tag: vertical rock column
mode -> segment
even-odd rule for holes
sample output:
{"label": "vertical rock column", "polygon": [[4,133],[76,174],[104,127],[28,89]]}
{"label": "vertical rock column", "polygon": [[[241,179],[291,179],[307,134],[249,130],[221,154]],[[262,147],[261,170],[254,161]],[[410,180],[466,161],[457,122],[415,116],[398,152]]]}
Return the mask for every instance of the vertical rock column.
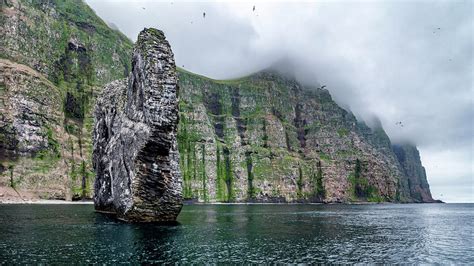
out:
{"label": "vertical rock column", "polygon": [[119,218],[134,222],[174,221],[182,208],[181,177],[179,169],[179,157],[176,138],[178,121],[178,87],[174,57],[169,44],[161,31],[151,28],[142,30],[134,47],[132,63],[132,72],[128,80],[116,81],[107,85],[97,102],[95,113],[93,162],[96,174],[94,203],[97,211],[116,213]]}

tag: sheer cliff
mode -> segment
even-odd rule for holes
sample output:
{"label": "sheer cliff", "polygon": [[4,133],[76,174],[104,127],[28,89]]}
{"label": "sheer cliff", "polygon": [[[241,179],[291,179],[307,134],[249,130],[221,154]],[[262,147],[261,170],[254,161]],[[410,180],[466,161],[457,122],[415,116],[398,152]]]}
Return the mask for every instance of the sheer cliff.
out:
{"label": "sheer cliff", "polygon": [[[271,70],[266,70],[240,79],[220,81],[203,77],[178,68],[179,106],[178,144],[184,198],[203,202],[248,201],[337,202],[360,201],[433,202],[416,146],[408,144],[393,146],[382,127],[370,128],[335,103],[327,90],[303,86],[293,79]],[[104,84],[127,77],[131,70],[132,42],[119,32],[111,29],[83,2],[78,0],[50,1],[3,0],[2,4],[0,52],[1,62],[0,93],[0,185],[33,192],[44,198],[89,198],[93,196],[93,183],[91,134],[93,121],[93,105]]]}

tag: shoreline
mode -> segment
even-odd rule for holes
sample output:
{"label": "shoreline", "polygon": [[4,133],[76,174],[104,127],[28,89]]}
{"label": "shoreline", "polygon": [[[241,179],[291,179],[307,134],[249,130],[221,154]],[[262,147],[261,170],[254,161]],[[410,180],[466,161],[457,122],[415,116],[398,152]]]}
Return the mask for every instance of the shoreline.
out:
{"label": "shoreline", "polygon": [[20,190],[10,187],[0,186],[0,204],[93,204],[93,199],[73,201],[68,201],[64,199],[47,199],[41,198],[37,192],[25,190]]}
{"label": "shoreline", "polygon": [[40,199],[36,200],[28,200],[24,201],[12,200],[8,200],[4,201],[0,200],[0,205],[33,205],[37,204],[50,205],[61,205],[59,204],[68,205],[92,205],[95,203],[92,201],[73,201],[59,200],[55,200]]}
{"label": "shoreline", "polygon": [[[438,203],[440,202],[426,203],[407,203],[385,202],[361,202],[329,203],[316,203],[306,202],[302,203],[296,202],[233,202],[229,203],[223,202],[210,202],[206,203],[202,202],[185,202],[182,206],[199,205],[391,205],[418,204],[429,204]],[[22,200],[23,201],[8,199],[4,201],[0,199],[0,205],[36,205],[34,204],[43,205],[92,205],[95,203],[91,200],[77,201],[55,200],[46,199]],[[443,202],[442,204],[447,204]]]}
{"label": "shoreline", "polygon": [[[28,205],[31,204],[53,204],[57,205],[61,204],[68,205],[94,205],[93,199],[89,199],[73,201],[69,201],[64,199],[40,199],[37,194],[30,191],[21,191],[8,187],[0,187],[0,205],[19,204],[17,205],[24,204]],[[418,203],[398,202],[373,202],[365,201],[343,202],[308,202],[304,201],[298,202],[274,201],[261,201],[239,202],[199,202],[196,200],[191,200],[187,199],[183,201],[183,206],[186,205],[356,205],[397,204],[420,204],[445,203],[439,201]]]}

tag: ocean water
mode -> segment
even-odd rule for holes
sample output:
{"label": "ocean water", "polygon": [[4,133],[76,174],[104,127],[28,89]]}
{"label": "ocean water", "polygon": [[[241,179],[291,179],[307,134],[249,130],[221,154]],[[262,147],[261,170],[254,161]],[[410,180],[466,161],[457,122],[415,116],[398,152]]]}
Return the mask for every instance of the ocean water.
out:
{"label": "ocean water", "polygon": [[178,263],[229,262],[259,263],[268,262],[299,263],[310,262],[369,263],[459,263],[474,264],[474,204],[377,204],[373,205],[188,205],[184,207],[175,225],[138,224],[128,224],[94,212],[92,205],[0,205],[0,263],[118,263],[159,263],[163,262]]}

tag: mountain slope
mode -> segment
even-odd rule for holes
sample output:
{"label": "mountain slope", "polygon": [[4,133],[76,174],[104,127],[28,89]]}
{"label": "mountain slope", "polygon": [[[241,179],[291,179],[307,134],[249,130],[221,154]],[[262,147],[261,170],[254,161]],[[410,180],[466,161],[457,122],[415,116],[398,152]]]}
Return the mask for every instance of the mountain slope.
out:
{"label": "mountain slope", "polygon": [[5,0],[2,4],[1,20],[2,28],[2,37],[0,41],[0,57],[9,59],[16,62],[27,65],[43,74],[56,83],[63,82],[76,82],[83,78],[84,83],[104,84],[127,74],[130,69],[129,63],[130,51],[132,47],[131,41],[118,31],[112,30],[82,0],[39,0],[35,1],[19,0]]}
{"label": "mountain slope", "polygon": [[[179,69],[180,103],[179,146],[184,195],[187,199],[207,202],[222,201],[256,201],[337,202],[362,201],[432,202],[431,194],[416,147],[408,145],[393,146],[382,127],[371,129],[335,103],[327,90],[304,87],[296,81],[274,71],[267,70],[240,79],[224,81],[213,80]],[[92,112],[95,99],[104,84],[129,75],[132,43],[123,34],[108,27],[82,0],[44,0],[38,1],[16,0],[3,0],[1,13],[0,66],[2,70],[0,89],[0,186],[14,186],[20,190],[28,190],[46,198],[76,198],[92,196],[91,134]]]}
{"label": "mountain slope", "polygon": [[[272,71],[264,71],[241,79],[219,82],[181,70],[180,75],[181,100],[180,105],[181,118],[179,130],[181,162],[185,197],[202,201],[322,201],[332,202],[363,201],[432,201],[431,197],[422,198],[414,197],[412,192],[403,185],[411,174],[404,171],[392,149],[390,141],[382,128],[372,130],[363,123],[358,122],[354,116],[338,106],[332,99],[328,91],[323,89],[306,88],[294,80]],[[422,166],[419,161],[412,163]]]}

